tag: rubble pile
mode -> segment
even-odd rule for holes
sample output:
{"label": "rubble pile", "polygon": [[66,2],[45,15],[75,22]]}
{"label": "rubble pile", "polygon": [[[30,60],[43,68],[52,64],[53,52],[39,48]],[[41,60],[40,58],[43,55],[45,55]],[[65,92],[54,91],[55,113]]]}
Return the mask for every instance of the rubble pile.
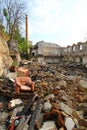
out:
{"label": "rubble pile", "polygon": [[29,69],[29,76],[34,84],[34,91],[20,91],[20,93],[17,93],[14,88],[15,88],[15,80],[14,80],[17,76],[17,72],[9,72],[9,74],[5,77],[0,79],[0,94],[2,95],[0,99],[0,117],[1,115],[0,122],[0,129],[3,130],[87,130],[87,83],[86,72],[83,77],[83,74],[81,70],[81,73],[76,70],[72,73],[72,69],[69,68],[69,70],[65,68],[62,66],[54,64],[50,64],[42,63],[40,64],[36,62],[28,62],[24,65],[25,61],[21,66],[22,66]]}

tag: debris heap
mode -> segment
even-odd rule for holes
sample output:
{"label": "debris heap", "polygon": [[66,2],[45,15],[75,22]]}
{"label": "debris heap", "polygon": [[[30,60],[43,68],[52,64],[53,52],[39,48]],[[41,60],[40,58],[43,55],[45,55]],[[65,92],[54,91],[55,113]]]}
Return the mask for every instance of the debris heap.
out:
{"label": "debris heap", "polygon": [[72,69],[61,66],[63,65],[50,64],[42,63],[40,64],[36,62],[27,62],[27,64],[26,65],[24,60],[21,66],[27,68],[25,69],[29,69],[29,75],[27,75],[31,80],[34,84],[34,90],[32,91],[27,91],[23,89],[24,90],[21,89],[19,93],[15,89],[16,78],[20,76],[21,78],[21,74],[25,74],[22,72],[23,73],[18,72],[18,67],[15,72],[9,72],[9,74],[5,76],[7,77],[2,77],[0,80],[0,92],[2,96],[0,98],[0,116],[1,114],[0,123],[0,129],[7,130],[86,130],[87,128],[87,80],[86,73],[83,73],[83,71],[80,72],[77,70],[72,71]]}

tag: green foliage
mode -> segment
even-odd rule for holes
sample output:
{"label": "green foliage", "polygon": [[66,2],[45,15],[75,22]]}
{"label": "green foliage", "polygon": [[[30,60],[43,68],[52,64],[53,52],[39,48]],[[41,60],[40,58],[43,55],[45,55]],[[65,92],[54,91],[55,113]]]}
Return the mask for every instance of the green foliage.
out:
{"label": "green foliage", "polygon": [[13,66],[18,66],[18,62],[17,61],[13,61]]}
{"label": "green foliage", "polygon": [[21,37],[20,42],[18,45],[19,52],[22,53],[22,52],[25,53],[27,52],[27,47],[28,49],[27,44],[24,38],[22,38]]}
{"label": "green foliage", "polygon": [[[21,36],[18,24],[16,25],[15,26],[14,31],[15,33],[13,38],[18,41],[18,49],[22,59],[23,58],[29,59],[29,56],[28,49],[29,51],[32,46],[31,44],[26,42],[26,39]],[[8,12],[6,8],[3,9],[3,14],[7,20],[8,22]],[[3,26],[2,27],[4,30]],[[10,22],[10,21],[9,20],[9,22]]]}
{"label": "green foliage", "polygon": [[5,31],[5,27],[1,24],[0,25],[0,31],[4,37],[6,41],[7,40],[9,39],[9,34]]}
{"label": "green foliage", "polygon": [[7,18],[8,14],[6,8],[4,8],[3,11],[4,16]]}
{"label": "green foliage", "polygon": [[20,34],[20,32],[18,28],[18,25],[15,29],[15,33],[16,31],[14,38],[14,39],[18,41],[18,43],[20,43],[22,38]]}
{"label": "green foliage", "polygon": [[29,51],[32,46],[30,43],[27,43],[25,38],[21,36],[20,32],[17,26],[15,32],[16,30],[15,38],[14,36],[15,40],[19,41],[18,42],[18,49],[21,56],[21,58],[28,59],[29,59],[29,56],[28,49]]}
{"label": "green foliage", "polygon": [[22,58],[27,59],[29,59],[29,55],[28,50],[30,50],[31,46],[30,44],[26,42],[25,38],[21,38],[20,41],[20,43],[18,45],[18,49]]}
{"label": "green foliage", "polygon": [[1,23],[0,25],[0,30],[1,32],[5,32],[5,28]]}

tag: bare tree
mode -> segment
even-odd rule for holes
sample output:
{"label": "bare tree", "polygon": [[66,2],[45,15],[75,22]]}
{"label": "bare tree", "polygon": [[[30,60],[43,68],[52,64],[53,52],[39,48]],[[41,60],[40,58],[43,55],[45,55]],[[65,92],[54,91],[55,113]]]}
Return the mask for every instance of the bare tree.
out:
{"label": "bare tree", "polygon": [[5,4],[4,2],[5,6],[5,9],[4,7],[3,12],[7,22],[7,31],[9,32],[10,38],[11,39],[13,39],[15,35],[16,31],[17,28],[21,26],[19,25],[22,25],[23,21],[25,18],[25,6],[23,1],[21,0],[5,0]]}

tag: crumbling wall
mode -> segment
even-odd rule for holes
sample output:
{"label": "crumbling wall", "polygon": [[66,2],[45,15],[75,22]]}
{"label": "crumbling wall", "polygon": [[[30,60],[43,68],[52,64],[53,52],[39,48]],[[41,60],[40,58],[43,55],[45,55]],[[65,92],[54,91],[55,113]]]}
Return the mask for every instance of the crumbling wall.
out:
{"label": "crumbling wall", "polygon": [[82,63],[83,65],[87,65],[87,42],[82,43],[80,42],[75,45],[74,43],[72,46],[68,46],[65,48],[64,49],[64,56],[63,61],[70,61],[78,63]]}
{"label": "crumbling wall", "polygon": [[18,51],[18,42],[15,40],[10,40],[7,42],[9,49],[10,55],[12,58],[15,64],[16,63],[18,65],[20,63],[21,59],[20,55]]}
{"label": "crumbling wall", "polygon": [[56,44],[52,43],[44,42],[45,41],[41,41],[37,43],[32,49],[32,57],[38,57],[38,61],[40,62],[44,62],[44,61],[48,63],[59,63],[59,58],[57,57],[60,57],[62,52],[62,48]]}
{"label": "crumbling wall", "polygon": [[82,60],[83,64],[83,65],[87,65],[87,56],[83,56]]}
{"label": "crumbling wall", "polygon": [[12,64],[13,62],[9,54],[9,50],[7,44],[3,38],[4,37],[0,36],[0,76],[5,73],[6,73],[8,69]]}
{"label": "crumbling wall", "polygon": [[42,41],[40,42],[37,43],[38,48],[37,46],[38,51],[37,52],[38,56],[43,56],[43,54],[44,48],[43,50],[44,46],[44,41]]}
{"label": "crumbling wall", "polygon": [[44,56],[60,56],[61,50],[60,52],[60,48],[56,47],[52,47],[49,46],[45,47],[44,48],[44,54],[43,52]]}
{"label": "crumbling wall", "polygon": [[19,52],[18,51],[18,42],[14,40],[10,40],[7,42],[10,52],[15,53]]}
{"label": "crumbling wall", "polygon": [[83,42],[76,43],[78,44],[73,44],[72,46],[68,46],[63,48],[57,45],[58,44],[43,42],[45,41],[40,41],[42,42],[39,42],[36,44],[34,49],[32,49],[32,53],[34,53],[36,57],[37,57],[39,62],[46,61],[44,62],[51,63],[58,63],[62,61],[67,62],[73,62],[80,63],[84,65],[87,65],[87,42],[81,43]]}
{"label": "crumbling wall", "polygon": [[44,60],[46,63],[51,63],[49,64],[55,63],[59,63],[60,62],[60,58],[56,57],[55,57],[49,56],[51,57],[45,57]]}

